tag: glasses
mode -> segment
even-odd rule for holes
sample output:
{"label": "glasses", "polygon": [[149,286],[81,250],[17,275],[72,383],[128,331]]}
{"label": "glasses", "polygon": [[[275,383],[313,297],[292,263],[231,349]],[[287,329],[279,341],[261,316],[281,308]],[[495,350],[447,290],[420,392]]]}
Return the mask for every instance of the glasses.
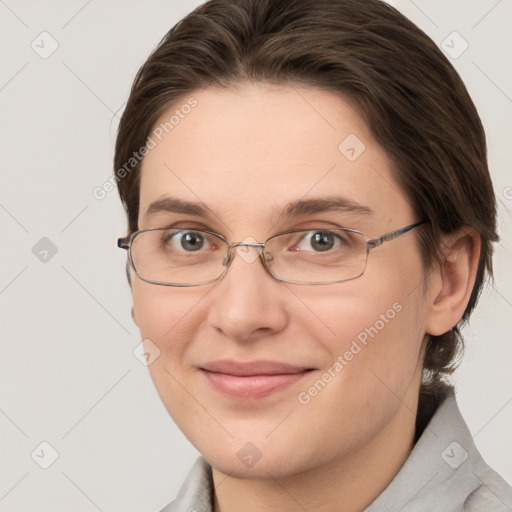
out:
{"label": "glasses", "polygon": [[[221,279],[227,272],[234,256],[234,249],[248,264],[259,257],[267,271],[278,281],[294,284],[332,284],[353,280],[361,276],[366,269],[369,252],[384,243],[392,240],[429,221],[422,221],[368,240],[362,232],[347,228],[325,228],[289,231],[272,236],[265,243],[249,242],[229,243],[222,235],[198,229],[152,228],[137,231],[117,241],[118,247],[128,250],[129,262],[138,276],[144,281],[157,285],[182,287],[209,284]],[[254,248],[253,253],[248,248]]]}

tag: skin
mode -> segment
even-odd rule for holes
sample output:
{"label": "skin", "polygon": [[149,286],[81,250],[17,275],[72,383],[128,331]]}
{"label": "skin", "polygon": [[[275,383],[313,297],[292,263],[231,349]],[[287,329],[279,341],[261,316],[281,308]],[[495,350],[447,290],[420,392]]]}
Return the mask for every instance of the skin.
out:
{"label": "skin", "polygon": [[[133,317],[144,339],[149,339],[160,349],[160,355],[148,368],[163,403],[179,427],[213,467],[216,511],[313,510],[361,511],[371,503],[396,475],[412,448],[426,335],[444,333],[460,320],[474,282],[479,243],[473,232],[459,233],[445,240],[446,261],[427,274],[423,266],[414,230],[371,251],[365,273],[355,281],[319,286],[296,285],[279,282],[266,272],[259,259],[249,263],[236,255],[227,274],[217,283],[187,288],[156,286],[132,275]],[[260,242],[283,230],[335,225],[359,229],[370,239],[418,221],[409,202],[392,176],[392,163],[350,104],[332,93],[304,87],[266,87],[254,84],[230,89],[206,89],[192,94],[199,104],[144,158],[141,179],[139,229],[175,224],[179,227],[201,228],[220,233],[233,243],[251,237]],[[203,363],[221,359],[244,361],[266,359],[314,368],[303,380],[264,399],[253,401],[233,400],[216,392],[197,368]],[[374,214],[325,212],[278,223],[278,216],[287,203],[298,199],[328,197],[333,191],[373,210]],[[402,308],[307,405],[297,401],[298,394],[307,389],[343,355],[362,331],[374,324],[395,303]],[[211,220],[175,213],[146,214],[149,204],[168,195],[204,204],[215,214]],[[367,147],[352,163],[337,148],[348,134],[355,134]],[[236,454],[249,441],[261,454],[261,460],[247,468]],[[176,108],[175,104],[160,119],[165,122]]]}

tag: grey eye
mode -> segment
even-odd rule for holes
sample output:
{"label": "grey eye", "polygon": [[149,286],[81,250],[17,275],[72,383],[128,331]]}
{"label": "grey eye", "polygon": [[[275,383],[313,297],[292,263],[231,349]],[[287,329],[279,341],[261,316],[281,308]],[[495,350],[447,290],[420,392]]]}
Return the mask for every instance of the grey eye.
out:
{"label": "grey eye", "polygon": [[337,245],[341,244],[341,239],[333,233],[329,231],[311,231],[303,238],[297,246],[300,251],[308,251],[323,252],[328,251]]}
{"label": "grey eye", "polygon": [[174,234],[169,240],[170,245],[174,248],[178,249],[182,249],[188,252],[198,251],[203,248],[205,241],[205,237],[200,233],[196,231],[180,231]]}

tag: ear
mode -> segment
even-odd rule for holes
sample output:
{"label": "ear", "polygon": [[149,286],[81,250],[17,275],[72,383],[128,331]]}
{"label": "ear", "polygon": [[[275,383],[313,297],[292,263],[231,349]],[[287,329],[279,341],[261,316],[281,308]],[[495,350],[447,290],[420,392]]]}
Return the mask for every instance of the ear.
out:
{"label": "ear", "polygon": [[133,306],[131,308],[131,315],[134,322],[137,326],[139,326],[136,316],[135,310]]}
{"label": "ear", "polygon": [[426,320],[426,333],[435,336],[442,335],[454,327],[461,319],[468,303],[475,283],[481,247],[480,236],[474,231],[466,228],[443,238],[441,245],[443,259],[437,268],[431,273],[428,310]]}

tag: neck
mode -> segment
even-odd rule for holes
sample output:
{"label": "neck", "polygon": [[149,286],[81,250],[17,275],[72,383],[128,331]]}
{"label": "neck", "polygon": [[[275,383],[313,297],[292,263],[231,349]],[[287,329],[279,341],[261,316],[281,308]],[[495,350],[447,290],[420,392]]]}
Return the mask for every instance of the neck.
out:
{"label": "neck", "polygon": [[414,443],[416,414],[418,405],[418,389],[413,389],[400,405],[396,413],[384,428],[379,431],[362,449],[340,459],[334,459],[327,464],[316,467],[306,472],[295,474],[279,479],[249,479],[233,478],[213,468],[213,481],[215,489],[214,512],[233,512],[243,510],[247,512],[277,511],[302,512],[309,510],[320,512],[336,510],[343,512],[361,512],[376,499],[396,475],[409,455]]}

